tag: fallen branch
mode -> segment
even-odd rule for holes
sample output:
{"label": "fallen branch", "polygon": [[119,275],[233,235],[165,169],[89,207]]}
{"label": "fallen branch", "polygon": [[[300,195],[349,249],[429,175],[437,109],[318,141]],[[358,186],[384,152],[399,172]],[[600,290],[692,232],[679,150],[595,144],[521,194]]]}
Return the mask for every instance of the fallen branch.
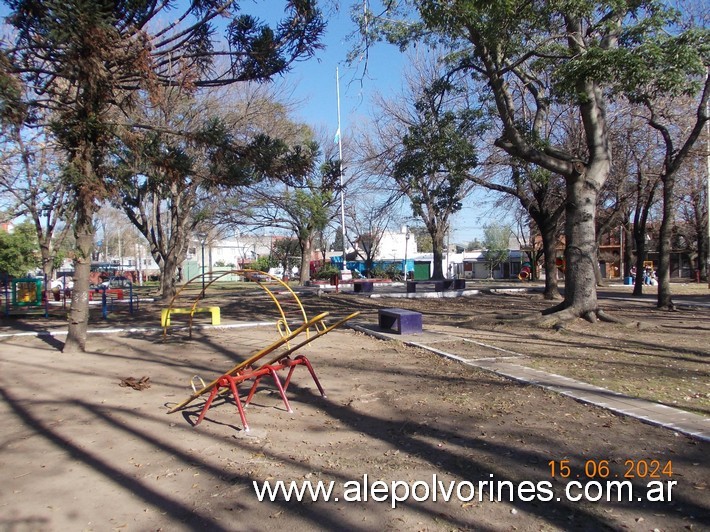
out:
{"label": "fallen branch", "polygon": [[132,377],[125,378],[120,381],[119,386],[124,387],[130,387],[136,390],[141,391],[151,386],[150,381],[150,377],[144,376],[139,379]]}

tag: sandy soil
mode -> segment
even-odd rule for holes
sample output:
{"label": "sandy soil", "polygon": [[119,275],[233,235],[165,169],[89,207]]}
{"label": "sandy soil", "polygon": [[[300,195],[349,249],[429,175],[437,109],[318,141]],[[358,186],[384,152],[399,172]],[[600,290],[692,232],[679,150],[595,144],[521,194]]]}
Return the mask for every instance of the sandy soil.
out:
{"label": "sandy soil", "polygon": [[[0,441],[0,530],[262,530],[266,529],[441,530],[568,530],[573,529],[710,530],[710,445],[532,387],[524,386],[425,352],[339,328],[305,348],[328,395],[322,398],[305,368],[298,368],[287,394],[294,412],[289,414],[271,382],[264,381],[246,413],[252,431],[244,432],[233,401],[218,399],[200,426],[193,426],[203,402],[199,400],[182,412],[166,415],[168,408],[191,394],[189,383],[195,374],[209,381],[278,337],[274,326],[198,330],[189,338],[184,331],[173,331],[164,342],[160,331],[91,336],[87,354],[61,355],[61,337],[4,337],[0,343],[0,386],[3,429]],[[673,314],[648,312],[643,327],[575,324],[563,331],[541,331],[499,318],[501,308],[520,313],[546,304],[530,296],[490,296],[452,300],[374,300],[342,294],[304,297],[309,314],[318,308],[339,315],[361,309],[363,322],[375,323],[377,306],[407,306],[423,311],[426,328],[452,333],[447,347],[480,356],[491,352],[462,340],[466,338],[524,354],[528,364],[578,371],[581,378],[600,371],[600,384],[626,385],[632,393],[665,381],[666,402],[707,414],[709,310],[697,309]],[[348,481],[431,482],[434,475],[446,487],[453,482],[511,481],[513,487],[550,482],[552,501],[516,492],[514,501],[492,500],[486,488],[483,500],[408,500],[392,508],[391,501],[344,501],[355,496]],[[334,481],[333,502],[258,501],[252,483],[266,481]],[[621,480],[635,466],[632,502],[589,502],[565,500],[566,482]],[[269,301],[215,294],[223,309],[224,324],[269,318]],[[146,306],[134,317],[112,314],[109,325],[157,325],[159,308]],[[669,501],[640,501],[650,480],[675,481]],[[120,386],[122,379],[150,377],[150,387],[140,390]],[[49,327],[48,322],[25,320],[6,324],[6,329]],[[550,461],[558,471],[564,459],[572,472],[570,478],[552,477]],[[655,460],[667,469],[656,479],[642,469]],[[628,314],[630,302],[605,302],[621,314]],[[420,482],[417,494],[423,499],[424,487]],[[590,370],[591,360],[602,360]]]}

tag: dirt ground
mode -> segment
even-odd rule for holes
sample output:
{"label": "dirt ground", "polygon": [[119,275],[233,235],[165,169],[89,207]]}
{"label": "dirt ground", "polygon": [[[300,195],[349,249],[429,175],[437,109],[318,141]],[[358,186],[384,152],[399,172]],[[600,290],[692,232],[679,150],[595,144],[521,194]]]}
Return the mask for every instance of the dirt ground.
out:
{"label": "dirt ground", "polygon": [[[181,412],[168,415],[166,410],[190,394],[190,380],[197,374],[208,382],[279,337],[274,324],[244,328],[199,328],[190,339],[184,330],[173,330],[164,341],[160,330],[91,335],[87,354],[61,355],[62,337],[5,336],[0,343],[0,413],[4,422],[0,443],[0,530],[262,530],[266,529],[439,530],[710,530],[710,443],[702,442],[447,360],[429,352],[377,339],[342,327],[304,347],[327,393],[323,398],[303,366],[297,369],[287,394],[294,412],[289,414],[271,382],[264,382],[245,413],[252,430],[244,432],[233,400],[218,398],[199,427],[193,426],[203,404],[201,398]],[[670,313],[653,310],[649,303],[604,299],[606,309],[643,324],[621,325],[574,323],[560,330],[540,330],[515,317],[548,305],[536,295],[498,294],[452,299],[369,299],[350,294],[303,295],[308,316],[323,310],[337,317],[359,309],[361,323],[375,324],[377,307],[413,308],[423,312],[425,329],[450,333],[450,340],[436,347],[471,357],[514,356],[520,362],[709,416],[710,410],[710,309],[701,307]],[[223,324],[274,320],[273,302],[248,292],[213,292],[204,305],[220,304]],[[287,501],[282,493],[274,502],[259,502],[253,484],[265,481],[335,481],[332,495],[339,501]],[[564,487],[571,481],[581,483],[569,492],[575,497],[587,487],[592,498],[607,479],[621,481],[632,475],[632,501],[591,502],[567,500]],[[353,480],[371,487],[376,481],[408,483],[420,500],[376,502],[377,490],[354,502]],[[159,306],[144,305],[133,317],[117,311],[94,327],[153,327],[159,323]],[[54,328],[52,319],[4,320],[3,332]],[[447,488],[453,480],[462,498],[426,497],[424,482]],[[644,499],[649,481],[663,482],[665,501],[651,502]],[[150,386],[139,391],[119,384],[126,378],[149,377]],[[505,482],[500,497],[484,484]],[[570,477],[559,476],[569,466]]]}

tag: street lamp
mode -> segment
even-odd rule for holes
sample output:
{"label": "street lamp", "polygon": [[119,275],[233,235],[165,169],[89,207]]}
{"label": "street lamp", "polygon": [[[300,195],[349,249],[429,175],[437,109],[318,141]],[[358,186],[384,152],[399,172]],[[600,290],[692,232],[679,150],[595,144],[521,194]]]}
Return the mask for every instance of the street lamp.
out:
{"label": "street lamp", "polygon": [[204,298],[205,294],[205,252],[206,234],[200,233],[198,236],[200,240],[201,248],[201,264],[202,276],[201,274],[202,280],[202,289],[201,298]]}

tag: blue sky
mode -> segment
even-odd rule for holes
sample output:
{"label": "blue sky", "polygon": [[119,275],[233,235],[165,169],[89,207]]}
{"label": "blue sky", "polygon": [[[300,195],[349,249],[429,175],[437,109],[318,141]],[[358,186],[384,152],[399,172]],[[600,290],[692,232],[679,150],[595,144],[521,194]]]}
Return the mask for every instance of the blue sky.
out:
{"label": "blue sky", "polygon": [[[297,111],[297,118],[317,129],[321,126],[334,135],[337,129],[336,67],[339,71],[340,85],[341,128],[344,138],[351,132],[350,126],[371,115],[371,104],[374,94],[378,92],[386,96],[401,94],[403,74],[406,67],[407,56],[395,46],[386,44],[376,44],[368,56],[367,74],[363,77],[363,64],[347,65],[346,57],[352,44],[346,40],[356,27],[350,19],[350,1],[340,1],[340,12],[330,12],[327,5],[322,6],[328,23],[323,42],[325,49],[318,52],[316,57],[297,63],[291,71],[284,76],[284,81],[294,90],[293,99],[304,101]],[[478,220],[480,216],[490,216],[489,208],[480,208],[481,197],[477,196],[465,202],[463,210],[453,216],[451,241],[464,244],[475,238],[482,238],[482,225],[487,222]],[[254,10],[253,14],[271,22],[283,14],[283,2],[270,2],[266,4],[258,4],[259,8]]]}
{"label": "blue sky", "polygon": [[[346,59],[351,44],[346,40],[356,27],[350,19],[350,2],[345,0],[340,3],[340,11],[330,10],[327,2],[321,3],[328,26],[322,42],[326,48],[318,51],[315,57],[295,64],[292,70],[284,76],[285,81],[295,89],[294,97],[305,102],[298,111],[298,118],[315,127],[322,126],[336,134],[337,120],[336,67],[339,71],[340,85],[341,119],[343,134],[347,134],[348,124],[353,122],[358,115],[368,115],[373,94],[378,91],[385,94],[399,91],[401,84],[401,76],[406,57],[395,46],[380,44],[374,47],[369,58],[367,75],[363,77],[363,64],[348,65]],[[256,4],[253,14],[271,22],[282,15],[284,2],[272,2]]]}
{"label": "blue sky", "polygon": [[[345,59],[352,44],[346,40],[356,27],[350,19],[350,7],[356,2],[352,0],[337,0],[330,2],[321,0],[320,4],[327,22],[326,32],[322,41],[324,49],[318,51],[315,57],[295,64],[291,70],[282,77],[286,87],[293,90],[293,99],[299,102],[295,118],[308,124],[317,130],[323,129],[331,135],[335,135],[337,122],[336,67],[339,71],[340,90],[341,130],[344,138],[350,133],[352,125],[370,115],[372,98],[378,92],[386,96],[399,94],[402,89],[402,77],[407,58],[396,46],[385,44],[376,44],[370,51],[367,67],[367,74],[363,77],[363,63],[348,65]],[[481,215],[481,209],[474,206],[475,201],[467,201],[463,210],[453,218],[454,232],[450,240],[463,243],[481,235],[480,223],[474,218]],[[270,23],[283,18],[285,2],[281,0],[262,0],[255,2],[241,2],[244,12]],[[6,16],[8,12],[5,3],[0,3],[0,17]]]}

